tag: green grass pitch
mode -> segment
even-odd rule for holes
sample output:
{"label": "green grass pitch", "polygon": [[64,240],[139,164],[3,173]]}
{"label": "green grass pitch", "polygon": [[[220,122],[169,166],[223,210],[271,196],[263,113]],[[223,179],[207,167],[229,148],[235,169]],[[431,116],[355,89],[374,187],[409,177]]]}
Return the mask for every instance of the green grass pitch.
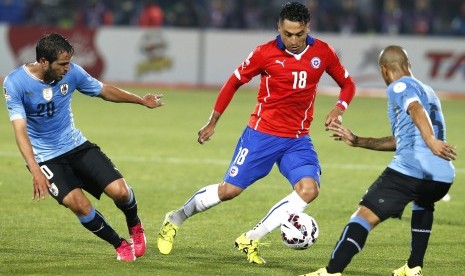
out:
{"label": "green grass pitch", "polygon": [[[0,208],[0,275],[257,275],[297,275],[312,271],[326,265],[330,254],[343,228],[366,189],[392,159],[392,152],[377,152],[354,148],[332,140],[323,125],[325,117],[336,101],[336,97],[317,95],[315,114],[311,134],[323,168],[321,194],[305,211],[316,218],[320,228],[320,238],[309,250],[295,251],[287,248],[281,243],[278,230],[272,233],[262,241],[272,243],[262,249],[262,255],[268,262],[263,266],[248,264],[244,254],[236,250],[233,245],[237,236],[254,226],[275,203],[291,191],[291,187],[275,168],[269,176],[259,181],[237,198],[196,216],[185,223],[179,232],[171,255],[163,256],[156,249],[156,237],[165,213],[180,206],[195,192],[203,186],[221,181],[238,138],[246,123],[255,103],[256,91],[244,88],[238,92],[221,120],[211,141],[204,145],[197,144],[197,132],[206,122],[216,97],[216,91],[181,90],[166,89],[158,91],[165,95],[165,107],[153,110],[130,104],[115,104],[77,94],[72,101],[76,124],[88,139],[97,143],[114,162],[135,191],[148,242],[147,254],[133,263],[122,263],[115,260],[113,248],[84,229],[73,214],[50,197],[40,202],[31,201],[32,189],[31,178],[17,149],[5,106],[0,117],[0,188],[2,192]],[[441,201],[436,204],[435,221],[424,268],[424,275],[462,275],[465,268],[465,185],[465,142],[462,135],[465,101],[443,100],[449,142],[457,146],[459,157],[454,163],[457,169],[456,181],[450,192],[450,202]],[[363,251],[354,258],[343,275],[390,275],[390,271],[404,264],[409,254],[410,226],[410,204],[401,220],[389,220],[377,227],[370,235]],[[390,134],[385,98],[367,98],[357,97],[344,116],[344,124],[361,136],[382,137]],[[100,201],[91,198],[95,206],[121,235],[128,236],[123,215],[105,195]],[[140,94],[146,93],[146,89],[129,89]]]}

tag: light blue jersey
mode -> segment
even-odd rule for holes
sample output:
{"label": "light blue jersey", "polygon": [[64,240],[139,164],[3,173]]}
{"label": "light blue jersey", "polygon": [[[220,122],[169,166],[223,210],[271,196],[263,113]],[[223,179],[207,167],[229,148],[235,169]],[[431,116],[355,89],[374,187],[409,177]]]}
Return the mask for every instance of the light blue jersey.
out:
{"label": "light blue jersey", "polygon": [[83,68],[76,64],[71,63],[69,70],[62,80],[49,84],[45,83],[31,74],[24,65],[16,69],[7,76],[4,81],[4,90],[10,121],[17,119],[27,119],[27,130],[32,146],[35,158],[37,162],[42,162],[53,158],[69,151],[82,144],[87,140],[82,134],[80,130],[75,127],[71,105],[72,94],[77,90],[84,94],[91,96],[98,96],[102,90],[103,84],[99,81],[89,75]]}
{"label": "light blue jersey", "polygon": [[446,127],[440,102],[432,88],[412,77],[403,77],[398,80],[390,84],[387,89],[388,107],[388,114],[393,134],[396,140],[396,150],[394,158],[389,165],[389,167],[404,174],[421,179],[452,183],[455,175],[455,170],[451,162],[443,159],[433,154],[424,141],[420,132],[407,112],[407,109],[410,103],[417,101],[421,103],[425,109],[433,126],[435,137],[446,142]]}

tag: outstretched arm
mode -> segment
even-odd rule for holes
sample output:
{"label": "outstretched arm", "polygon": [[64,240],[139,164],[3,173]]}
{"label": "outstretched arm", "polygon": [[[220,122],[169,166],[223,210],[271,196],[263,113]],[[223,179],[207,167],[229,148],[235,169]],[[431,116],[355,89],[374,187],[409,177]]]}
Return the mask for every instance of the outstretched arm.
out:
{"label": "outstretched arm", "polygon": [[409,104],[408,111],[414,123],[421,133],[422,137],[426,144],[434,154],[444,159],[449,160],[455,160],[457,154],[454,146],[436,138],[434,132],[431,122],[423,106],[417,101],[416,101]]}
{"label": "outstretched arm", "polygon": [[325,123],[326,130],[328,130],[328,126],[332,124],[342,124],[342,116],[344,112],[348,107],[352,100],[355,94],[356,88],[355,82],[349,74],[347,70],[343,67],[338,58],[335,52],[333,50],[333,57],[334,57],[332,65],[327,70],[328,74],[334,79],[340,88],[339,97],[335,107],[330,111],[326,118]]}
{"label": "outstretched arm", "polygon": [[333,108],[328,114],[325,121],[325,128],[326,130],[330,130],[330,128],[329,126],[333,125],[333,126],[342,124],[342,116],[344,112],[344,109],[337,105],[333,107]]}
{"label": "outstretched arm", "polygon": [[231,101],[235,93],[239,88],[242,84],[233,73],[225,84],[224,84],[219,93],[212,112],[208,121],[198,132],[198,142],[203,145],[205,142],[210,140],[210,138],[214,133],[215,128],[218,121],[222,114],[225,110]]}
{"label": "outstretched arm", "polygon": [[339,99],[333,109],[329,113],[326,118],[325,123],[326,131],[330,125],[335,124],[342,124],[342,116],[344,112],[350,103],[355,93],[355,84],[351,77],[348,74],[345,79],[338,82],[341,88],[341,93],[340,91]]}
{"label": "outstretched arm", "polygon": [[45,199],[46,196],[48,196],[48,188],[50,187],[50,183],[40,168],[34,157],[32,146],[29,137],[27,133],[26,125],[27,125],[26,119],[16,119],[12,121],[12,124],[16,141],[21,154],[27,165],[32,175],[33,187],[33,195],[32,200],[37,199],[38,202],[41,199]]}
{"label": "outstretched arm", "polygon": [[199,130],[198,135],[198,141],[200,144],[204,144],[205,142],[210,140],[210,138],[214,133],[214,129],[215,131],[216,124],[221,116],[221,113],[220,113],[216,111],[212,111],[210,118],[206,125],[205,125]]}
{"label": "outstretched arm", "polygon": [[111,85],[104,84],[101,92],[99,96],[100,97],[105,100],[108,101],[120,103],[132,103],[139,104],[145,106],[149,108],[154,108],[159,107],[163,105],[162,99],[163,95],[149,93],[141,97],[137,95],[127,91]]}
{"label": "outstretched arm", "polygon": [[364,137],[360,137],[356,135],[348,129],[340,125],[336,124],[332,124],[327,128],[335,133],[331,136],[334,140],[339,141],[343,141],[350,146],[363,148],[380,151],[396,151],[396,145],[394,137],[390,136],[378,138]]}

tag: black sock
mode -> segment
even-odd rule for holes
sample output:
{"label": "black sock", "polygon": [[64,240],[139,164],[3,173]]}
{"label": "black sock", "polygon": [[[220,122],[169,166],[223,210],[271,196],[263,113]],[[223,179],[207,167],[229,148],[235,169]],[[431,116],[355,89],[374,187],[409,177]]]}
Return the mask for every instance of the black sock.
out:
{"label": "black sock", "polygon": [[82,225],[97,236],[113,245],[116,249],[121,243],[122,239],[115,231],[105,220],[101,214],[96,210],[92,208],[91,214],[85,217],[79,219]]}
{"label": "black sock", "polygon": [[128,228],[131,228],[140,223],[140,220],[138,216],[137,207],[137,202],[135,198],[135,196],[132,190],[133,189],[129,189],[130,195],[130,199],[128,202],[124,203],[119,203],[115,202],[115,204],[124,214],[125,215]]}
{"label": "black sock", "polygon": [[423,262],[424,256],[426,252],[431,231],[433,222],[433,212],[428,210],[412,210],[411,227],[411,232],[412,236],[411,243],[411,251],[410,256],[408,260],[408,266],[411,268],[418,266],[423,267]]}
{"label": "black sock", "polygon": [[[356,217],[349,222],[344,229],[342,234],[333,251],[327,269],[328,273],[341,273],[347,266],[351,261],[352,257],[361,251],[364,245],[368,235],[370,227],[368,223],[364,220],[358,217]],[[359,221],[363,221],[364,227]]]}

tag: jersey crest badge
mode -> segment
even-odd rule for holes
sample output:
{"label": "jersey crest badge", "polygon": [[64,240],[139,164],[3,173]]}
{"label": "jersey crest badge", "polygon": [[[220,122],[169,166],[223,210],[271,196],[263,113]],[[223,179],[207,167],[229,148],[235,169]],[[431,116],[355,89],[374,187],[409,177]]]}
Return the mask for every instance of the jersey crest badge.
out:
{"label": "jersey crest badge", "polygon": [[318,69],[321,65],[321,59],[318,57],[314,57],[313,59],[312,57],[310,64],[311,62],[311,66],[315,69]]}
{"label": "jersey crest badge", "polygon": [[61,84],[60,87],[60,91],[63,96],[67,94],[68,93],[68,89],[69,87],[67,83],[63,84]]}
{"label": "jersey crest badge", "polygon": [[396,93],[400,93],[404,91],[407,87],[407,85],[403,82],[399,82],[394,85],[393,90]]}
{"label": "jersey crest badge", "polygon": [[51,87],[47,88],[44,88],[42,92],[43,98],[49,102],[52,99],[53,95],[53,91]]}

